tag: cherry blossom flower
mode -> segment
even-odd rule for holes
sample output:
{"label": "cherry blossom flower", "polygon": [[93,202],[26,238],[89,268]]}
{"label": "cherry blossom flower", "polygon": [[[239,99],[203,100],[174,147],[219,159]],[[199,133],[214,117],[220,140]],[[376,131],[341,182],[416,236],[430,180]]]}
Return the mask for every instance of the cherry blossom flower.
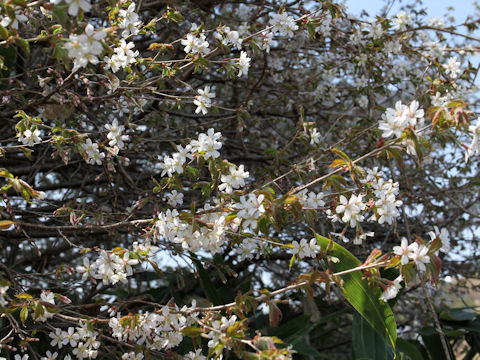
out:
{"label": "cherry blossom flower", "polygon": [[23,143],[24,145],[29,146],[34,146],[34,145],[39,143],[42,141],[40,137],[40,130],[36,128],[33,132],[31,129],[28,129],[23,132],[24,133],[19,135],[19,141]]}
{"label": "cherry blossom flower", "polygon": [[6,299],[5,300],[6,293],[9,288],[9,286],[0,286],[0,306],[1,306],[5,307],[7,304],[8,303]]}
{"label": "cherry blossom flower", "polygon": [[442,246],[439,250],[447,254],[450,250],[450,237],[449,233],[447,229],[443,228],[441,230],[436,226],[434,226],[434,231],[431,231],[428,233],[432,241],[436,239],[438,236],[442,244]]}
{"label": "cherry blossom flower", "polygon": [[91,7],[91,5],[88,1],[84,0],[50,0],[50,2],[55,4],[56,5],[60,4],[64,1],[68,6],[69,4],[68,10],[68,14],[72,16],[77,16],[80,9],[85,12],[86,12],[90,11]]}
{"label": "cherry blossom flower", "polygon": [[222,175],[221,178],[222,183],[218,187],[220,191],[224,191],[229,194],[233,192],[233,189],[237,189],[245,186],[245,180],[249,175],[249,171],[244,171],[244,167],[245,166],[241,165],[237,168],[233,167],[235,166],[230,166],[228,175]]}
{"label": "cherry blossom flower", "polygon": [[46,353],[46,356],[42,357],[41,356],[41,360],[55,360],[57,358],[58,354],[59,353],[55,352],[52,355],[52,352],[48,350]]}
{"label": "cherry blossom flower", "polygon": [[286,36],[289,38],[293,37],[293,31],[298,30],[298,26],[295,21],[293,17],[288,15],[286,12],[279,14],[274,14],[268,23],[273,26],[272,31],[274,33],[278,32],[282,36]]}
{"label": "cherry blossom flower", "polygon": [[409,256],[411,249],[409,248],[408,241],[404,236],[401,240],[401,245],[399,246],[395,246],[393,249],[394,254],[395,254],[401,257],[401,264],[404,265],[408,264],[410,260],[409,261]]}
{"label": "cherry blossom flower", "polygon": [[396,297],[398,293],[401,288],[402,287],[400,283],[403,281],[403,278],[400,274],[396,279],[387,286],[380,297],[380,300],[387,302],[387,301]]}
{"label": "cherry blossom flower", "polygon": [[417,268],[420,272],[425,272],[426,268],[425,264],[430,263],[430,258],[428,255],[428,249],[425,245],[421,244],[420,245],[416,242],[415,242],[409,245],[409,258],[413,260],[414,261]]}
{"label": "cherry blossom flower", "polygon": [[167,198],[167,202],[170,206],[175,207],[178,205],[184,204],[183,203],[183,197],[184,197],[183,193],[180,193],[173,189],[171,193],[166,193],[165,196],[166,200]]}
{"label": "cherry blossom flower", "polygon": [[448,75],[448,74],[455,78],[456,78],[461,71],[460,67],[461,63],[457,61],[457,57],[455,55],[454,57],[450,57],[447,62],[447,64],[442,64],[442,66],[445,70],[446,74]]}
{"label": "cherry blossom flower", "polygon": [[241,50],[240,57],[238,60],[237,65],[239,69],[239,72],[238,77],[239,77],[243,76],[241,75],[248,76],[248,70],[250,66],[250,61],[252,60],[248,57],[246,52]]}

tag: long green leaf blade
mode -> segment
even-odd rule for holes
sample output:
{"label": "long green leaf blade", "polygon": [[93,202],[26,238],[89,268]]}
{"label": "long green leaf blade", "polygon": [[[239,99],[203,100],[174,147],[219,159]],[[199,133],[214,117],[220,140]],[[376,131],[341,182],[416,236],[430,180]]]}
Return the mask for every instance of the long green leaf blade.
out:
{"label": "long green leaf blade", "polygon": [[[366,319],[379,335],[389,340],[394,350],[395,348],[397,333],[396,322],[392,311],[389,305],[379,299],[382,291],[378,288],[373,288],[369,287],[367,282],[363,280],[361,272],[355,272],[342,275],[344,296],[362,317]],[[361,262],[347,250],[333,241],[329,255],[336,257],[339,261],[331,265],[333,271],[338,272],[352,269],[361,265]],[[318,243],[323,249],[327,249],[331,240],[320,235],[316,234],[316,238]]]}

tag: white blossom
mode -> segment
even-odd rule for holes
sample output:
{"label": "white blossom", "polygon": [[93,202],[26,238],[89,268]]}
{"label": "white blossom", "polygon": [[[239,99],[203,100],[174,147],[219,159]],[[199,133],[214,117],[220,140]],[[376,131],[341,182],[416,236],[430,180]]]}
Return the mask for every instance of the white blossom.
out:
{"label": "white blossom", "polygon": [[396,297],[398,293],[401,288],[402,287],[400,283],[404,280],[403,279],[402,275],[399,275],[396,279],[387,286],[380,297],[380,300],[385,301],[385,302]]}
{"label": "white blossom", "polygon": [[62,3],[63,1],[69,6],[68,9],[68,14],[72,16],[77,16],[80,9],[85,12],[89,12],[91,8],[91,4],[86,0],[50,0],[51,3],[58,4]]}
{"label": "white blossom", "polygon": [[248,72],[250,65],[250,61],[252,60],[248,57],[246,52],[241,50],[240,57],[238,60],[237,64],[239,71],[238,77],[239,77],[243,76],[241,75],[248,76]]}
{"label": "white blossom", "polygon": [[295,21],[293,17],[288,15],[286,12],[279,14],[274,14],[272,18],[268,22],[273,26],[272,31],[274,33],[280,33],[281,36],[286,36],[289,38],[293,37],[293,31],[298,30],[298,26]]}
{"label": "white blossom", "polygon": [[237,189],[245,186],[245,180],[249,175],[249,171],[244,171],[244,167],[245,166],[241,165],[237,168],[231,165],[229,168],[229,175],[222,175],[221,178],[222,184],[219,185],[219,190],[225,192],[229,194],[233,192],[233,189]]}
{"label": "white blossom", "polygon": [[19,134],[19,141],[23,143],[24,145],[29,146],[33,146],[41,142],[40,134],[41,134],[39,129],[34,129],[34,131],[30,130],[32,129],[27,129],[21,134]]}

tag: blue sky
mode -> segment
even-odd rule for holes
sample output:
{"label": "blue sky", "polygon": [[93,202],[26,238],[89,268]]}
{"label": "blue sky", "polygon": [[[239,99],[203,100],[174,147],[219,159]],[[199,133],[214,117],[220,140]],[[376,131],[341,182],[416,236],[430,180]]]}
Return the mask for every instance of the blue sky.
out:
{"label": "blue sky", "polygon": [[[454,1],[450,0],[423,0],[423,7],[427,9],[428,17],[442,17],[447,13],[452,15],[456,18],[456,22],[462,22],[468,15],[472,15],[474,12],[473,0],[458,0]],[[370,15],[375,15],[382,8],[386,1],[378,0],[368,0],[364,1],[356,0],[347,0],[346,3],[349,9],[352,14],[359,15],[362,9],[366,9]],[[397,13],[399,8],[403,5],[418,1],[401,1],[396,0],[389,13],[390,17]],[[452,11],[447,8],[454,6],[454,10]]]}
{"label": "blue sky", "polygon": [[[475,0],[423,0],[421,8],[426,8],[426,23],[431,17],[437,17],[445,19],[446,16],[453,16],[455,19],[454,24],[460,24],[464,22],[467,17],[476,15],[480,19],[480,13],[473,4]],[[371,17],[376,16],[388,1],[382,0],[344,0],[348,8],[348,13],[357,16],[361,14],[362,9],[366,9]],[[401,7],[405,5],[420,2],[417,0],[395,0],[387,16],[392,19],[399,12]],[[475,65],[480,64],[480,54],[470,55],[469,60]],[[477,77],[475,84],[480,87],[480,77]],[[476,30],[474,36],[480,37],[480,30]],[[461,32],[465,31],[464,26],[457,29]],[[452,25],[448,21],[446,25]]]}

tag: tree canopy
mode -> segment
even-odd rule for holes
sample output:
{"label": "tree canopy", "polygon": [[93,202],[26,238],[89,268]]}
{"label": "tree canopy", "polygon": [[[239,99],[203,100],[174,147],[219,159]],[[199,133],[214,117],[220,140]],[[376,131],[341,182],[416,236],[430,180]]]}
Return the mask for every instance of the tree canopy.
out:
{"label": "tree canopy", "polygon": [[[254,359],[369,358],[452,359],[461,354],[470,360],[480,351],[477,309],[467,301],[460,306],[453,293],[472,290],[471,281],[478,275],[479,175],[480,130],[476,92],[479,10],[472,5],[472,15],[466,19],[432,18],[418,4],[391,15],[389,5],[375,17],[353,17],[344,4],[330,1],[172,0],[98,0],[6,0],[0,6],[0,359]],[[448,279],[450,288],[435,289]]]}

